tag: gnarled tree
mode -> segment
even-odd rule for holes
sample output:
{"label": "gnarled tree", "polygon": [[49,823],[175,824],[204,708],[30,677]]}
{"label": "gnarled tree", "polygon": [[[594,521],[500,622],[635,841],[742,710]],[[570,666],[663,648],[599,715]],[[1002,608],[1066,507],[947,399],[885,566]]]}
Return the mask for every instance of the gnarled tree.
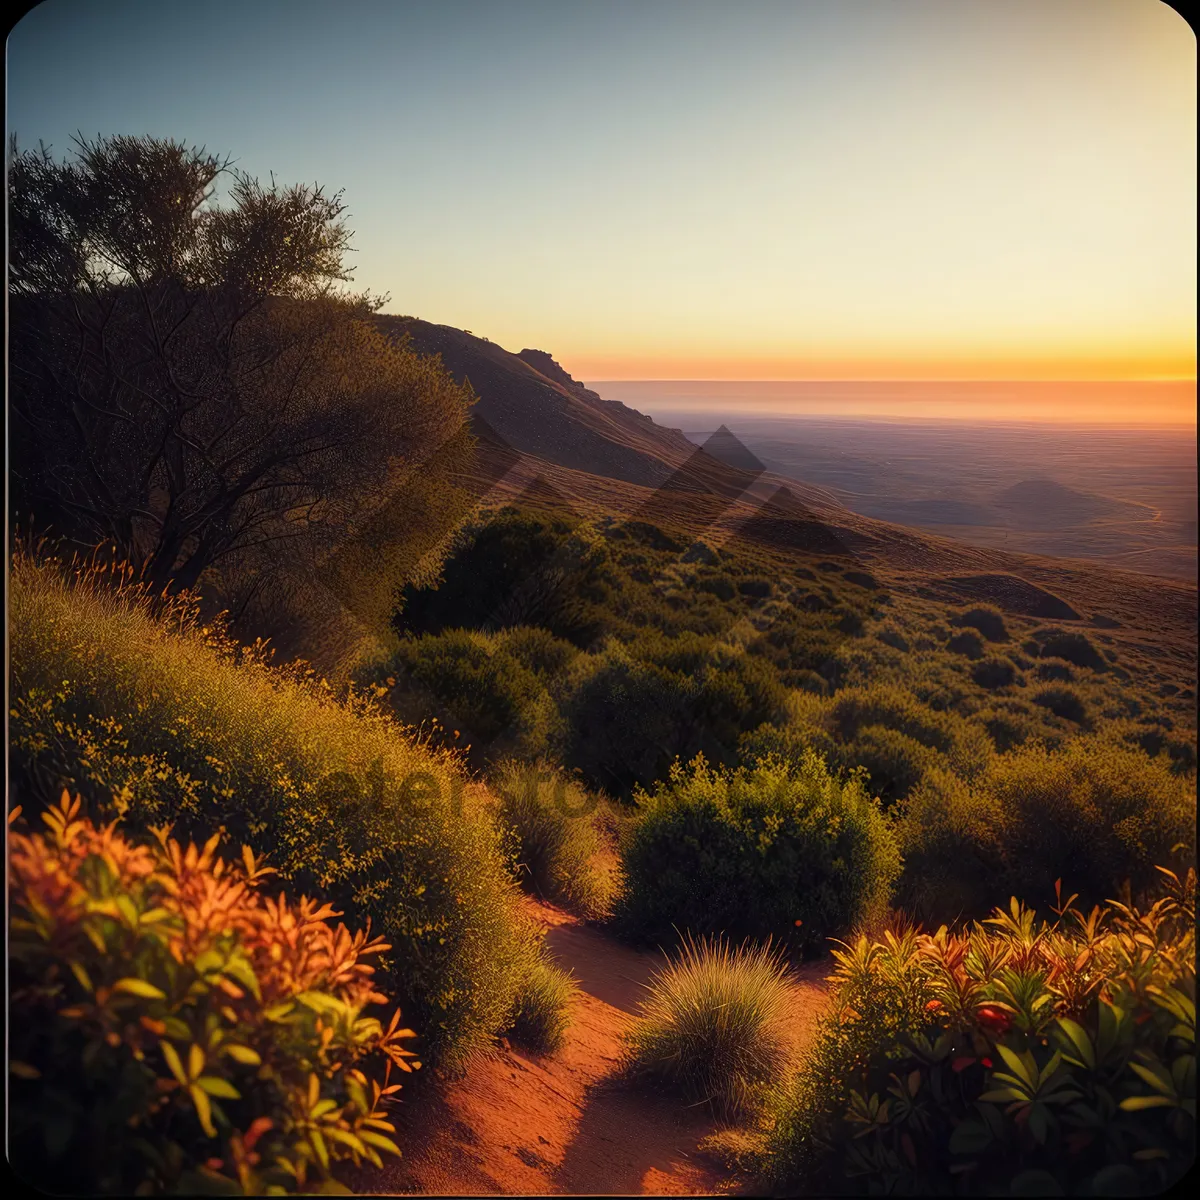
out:
{"label": "gnarled tree", "polygon": [[[421,520],[404,509],[406,488],[427,512],[431,472],[461,468],[470,398],[440,367],[382,336],[369,318],[382,302],[350,289],[343,201],[317,187],[264,185],[211,154],[173,141],[123,136],[75,142],[72,158],[57,162],[46,149],[10,152],[10,367],[12,508],[17,517],[86,545],[110,543],[157,588],[193,587],[205,572],[256,572],[285,562],[320,572],[323,563],[348,561],[345,547],[366,536],[372,544],[349,558],[381,568]],[[215,200],[216,185],[228,182],[222,204]]]}

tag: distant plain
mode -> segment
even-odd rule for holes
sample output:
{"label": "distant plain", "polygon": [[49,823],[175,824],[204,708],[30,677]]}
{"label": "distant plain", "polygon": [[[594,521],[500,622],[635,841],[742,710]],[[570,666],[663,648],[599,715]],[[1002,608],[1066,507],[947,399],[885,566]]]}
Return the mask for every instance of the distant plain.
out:
{"label": "distant plain", "polygon": [[622,382],[593,385],[606,398],[626,400],[700,444],[723,423],[769,470],[825,488],[854,513],[937,533],[981,546],[1067,558],[1098,560],[1129,570],[1194,581],[1197,571],[1197,444],[1195,423],[1131,423],[1147,412],[1151,422],[1171,414],[1160,398],[1169,391],[1176,416],[1186,391],[1175,387],[1130,396],[1126,420],[1083,421],[1083,396],[1060,408],[1072,421],[1029,420],[1036,391],[1011,406],[1023,419],[1003,421],[1001,397],[990,405],[974,404],[965,418],[908,414],[947,411],[952,403],[944,384],[924,404],[912,384],[843,386],[823,403],[799,399],[800,413],[782,411],[789,397],[771,395],[784,385],[749,383],[742,398],[733,384],[698,384],[688,395],[679,384]]}

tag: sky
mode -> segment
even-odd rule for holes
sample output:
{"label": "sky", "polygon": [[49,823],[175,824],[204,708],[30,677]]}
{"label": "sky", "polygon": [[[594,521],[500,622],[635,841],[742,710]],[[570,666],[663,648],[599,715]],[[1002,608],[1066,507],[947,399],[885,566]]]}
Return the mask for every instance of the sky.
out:
{"label": "sky", "polygon": [[356,284],[391,295],[387,310],[469,329],[510,349],[545,348],[579,379],[1194,379],[1196,356],[1196,38],[1181,17],[1159,0],[700,0],[422,1],[207,0],[199,5],[136,0],[45,0],[7,38],[7,127],[26,147],[41,140],[66,153],[72,133],[169,136],[232,155],[251,174],[343,190],[354,232]]}

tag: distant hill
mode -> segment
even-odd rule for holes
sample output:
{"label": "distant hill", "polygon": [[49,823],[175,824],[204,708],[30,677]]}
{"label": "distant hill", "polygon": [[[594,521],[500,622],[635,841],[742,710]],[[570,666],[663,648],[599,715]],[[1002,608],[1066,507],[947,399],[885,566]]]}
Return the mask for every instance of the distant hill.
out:
{"label": "distant hill", "polygon": [[996,510],[1019,528],[1034,529],[1052,528],[1061,529],[1107,519],[1151,519],[1154,511],[1142,505],[1076,489],[1051,479],[1027,479],[1010,486],[996,495],[992,502]]}
{"label": "distant hill", "polygon": [[606,401],[573,379],[547,352],[525,349],[518,355],[469,332],[404,316],[377,316],[377,323],[392,337],[407,337],[418,352],[440,356],[446,368],[459,381],[468,380],[480,398],[473,415],[494,437],[519,452],[573,468],[650,487],[661,484],[697,450],[680,431],[661,426],[620,402]]}
{"label": "distant hill", "polygon": [[[377,315],[376,320],[389,337],[406,338],[417,352],[437,355],[457,381],[468,380],[478,397],[471,420],[479,442],[474,486],[480,497],[645,521],[708,541],[745,537],[776,547],[783,563],[797,552],[856,558],[893,588],[959,603],[987,600],[1008,611],[1066,619],[1085,619],[1101,607],[1130,631],[1139,626],[1192,631],[1196,608],[1196,586],[1074,560],[979,546],[900,523],[929,515],[890,506],[886,519],[850,511],[833,489],[769,469],[726,427],[704,435],[701,446],[622,403],[606,400],[574,378],[545,350],[526,348],[516,354],[470,332],[409,317]],[[1102,521],[1118,510],[1153,511],[1045,480],[1029,479],[988,498],[977,497],[980,509],[954,514],[979,519],[990,509],[990,524],[1036,520],[1040,511],[1053,511],[1056,523],[1069,514],[1086,522]],[[956,498],[948,494],[933,501],[944,507]]]}

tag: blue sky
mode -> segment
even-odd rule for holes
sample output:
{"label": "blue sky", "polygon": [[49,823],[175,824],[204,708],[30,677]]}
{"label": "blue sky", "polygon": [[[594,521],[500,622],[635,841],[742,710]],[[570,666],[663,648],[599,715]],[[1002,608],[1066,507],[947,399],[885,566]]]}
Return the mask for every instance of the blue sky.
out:
{"label": "blue sky", "polygon": [[512,348],[544,346],[582,378],[756,378],[1195,374],[1195,37],[1174,11],[1153,0],[832,0],[809,3],[596,0],[461,2],[215,0],[204,4],[46,0],[8,38],[8,126],[26,145],[42,139],[63,152],[73,132],[168,135],[231,154],[250,173],[344,189],[355,233],[357,283],[392,294],[390,309],[472,329]]}

